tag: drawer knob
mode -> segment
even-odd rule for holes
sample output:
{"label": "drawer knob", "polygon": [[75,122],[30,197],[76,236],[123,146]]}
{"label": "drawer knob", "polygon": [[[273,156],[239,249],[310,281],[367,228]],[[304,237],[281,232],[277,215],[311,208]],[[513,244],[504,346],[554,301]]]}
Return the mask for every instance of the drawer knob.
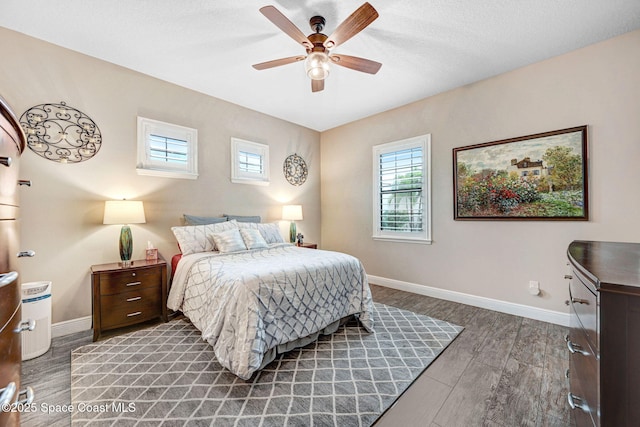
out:
{"label": "drawer knob", "polygon": [[132,272],[132,276],[134,276],[135,278],[136,274],[135,272],[134,272]]}
{"label": "drawer knob", "polygon": [[570,280],[573,279],[573,276],[568,274],[565,274],[564,277],[564,279]]}
{"label": "drawer knob", "polygon": [[567,396],[568,403],[572,410],[578,408],[586,412],[589,412],[589,408],[587,404],[585,403],[584,403],[583,399],[569,392]]}

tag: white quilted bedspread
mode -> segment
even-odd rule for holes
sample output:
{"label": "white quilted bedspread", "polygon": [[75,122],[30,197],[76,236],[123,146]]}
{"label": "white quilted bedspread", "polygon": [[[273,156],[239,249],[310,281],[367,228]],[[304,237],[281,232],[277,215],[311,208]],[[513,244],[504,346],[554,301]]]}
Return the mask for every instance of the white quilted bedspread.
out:
{"label": "white quilted bedspread", "polygon": [[203,338],[211,344],[220,363],[241,378],[248,379],[261,365],[265,352],[274,347],[320,331],[333,322],[349,315],[356,314],[364,328],[371,332],[373,327],[371,294],[364,269],[358,259],[342,253],[301,248],[288,244],[274,244],[268,248],[224,254],[209,252],[184,256],[176,269],[168,301],[168,307],[174,310],[181,310],[202,333]]}

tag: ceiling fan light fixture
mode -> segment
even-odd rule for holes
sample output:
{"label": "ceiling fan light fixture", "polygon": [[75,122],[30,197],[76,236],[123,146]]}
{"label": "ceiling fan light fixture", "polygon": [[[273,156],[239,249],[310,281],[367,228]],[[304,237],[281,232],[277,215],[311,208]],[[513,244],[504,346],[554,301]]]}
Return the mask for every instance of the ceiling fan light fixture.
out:
{"label": "ceiling fan light fixture", "polygon": [[307,57],[305,61],[305,70],[309,78],[313,80],[323,80],[327,78],[329,74],[330,70],[329,62],[330,62],[329,56],[324,52],[311,52]]}

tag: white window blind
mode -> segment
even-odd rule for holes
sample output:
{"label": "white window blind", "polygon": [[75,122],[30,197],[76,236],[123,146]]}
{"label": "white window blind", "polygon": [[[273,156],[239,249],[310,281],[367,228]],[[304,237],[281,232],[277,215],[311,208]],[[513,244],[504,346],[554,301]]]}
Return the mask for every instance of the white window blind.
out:
{"label": "white window blind", "polygon": [[197,179],[197,130],[190,128],[141,117],[138,117],[138,151],[137,172],[141,175],[147,175],[180,178]]}
{"label": "white window blind", "polygon": [[269,145],[242,140],[237,138],[231,138],[231,169],[232,173],[231,180],[233,183],[237,183],[259,185],[269,185]]}
{"label": "white window blind", "polygon": [[423,161],[424,157],[422,147],[414,147],[407,149],[381,154],[379,158],[380,201],[381,230],[414,232],[423,230]]}
{"label": "white window blind", "polygon": [[248,173],[260,174],[261,175],[264,171],[264,167],[263,156],[258,154],[244,151],[239,151],[238,160],[238,167],[240,171]]}
{"label": "white window blind", "polygon": [[151,134],[149,137],[149,143],[150,157],[152,161],[170,163],[184,165],[188,164],[188,156],[189,152],[188,147],[188,141]]}
{"label": "white window blind", "polygon": [[430,134],[418,137],[379,145],[373,148],[374,174],[374,229],[373,238],[383,240],[431,243],[430,194]]}

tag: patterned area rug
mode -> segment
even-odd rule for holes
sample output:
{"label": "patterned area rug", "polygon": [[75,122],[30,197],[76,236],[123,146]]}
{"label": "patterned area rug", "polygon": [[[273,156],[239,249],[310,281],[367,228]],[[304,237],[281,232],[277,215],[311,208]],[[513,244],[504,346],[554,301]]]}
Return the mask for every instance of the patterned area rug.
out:
{"label": "patterned area rug", "polygon": [[72,352],[71,394],[73,407],[72,426],[370,426],[460,332],[462,327],[404,310],[376,303],[374,308],[375,334],[369,334],[355,322],[349,323],[330,336],[321,336],[317,342],[282,355],[246,382],[230,373],[217,362],[210,346],[201,339],[199,331],[186,320],[177,320],[82,347]]}

